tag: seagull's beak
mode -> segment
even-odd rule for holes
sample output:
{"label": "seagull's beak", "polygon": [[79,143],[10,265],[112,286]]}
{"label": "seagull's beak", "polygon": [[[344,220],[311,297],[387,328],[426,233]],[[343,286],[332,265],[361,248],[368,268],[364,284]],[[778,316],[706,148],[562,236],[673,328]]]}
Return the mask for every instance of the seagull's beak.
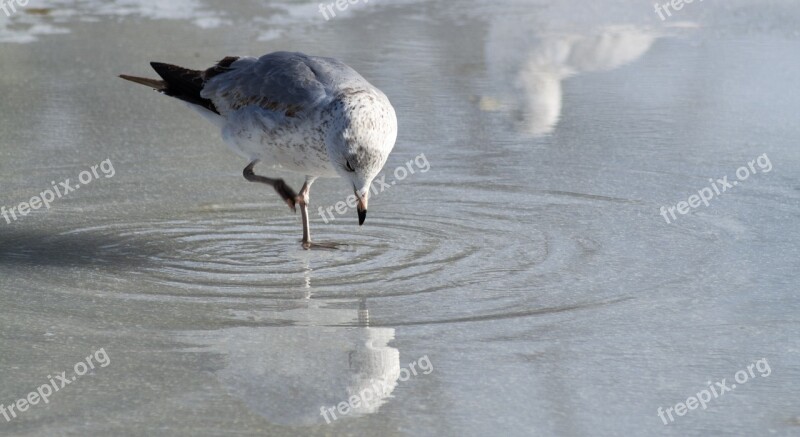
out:
{"label": "seagull's beak", "polygon": [[358,201],[357,206],[358,215],[359,219],[359,226],[363,225],[366,219],[368,203],[369,191],[365,191],[363,195],[356,190],[355,194]]}

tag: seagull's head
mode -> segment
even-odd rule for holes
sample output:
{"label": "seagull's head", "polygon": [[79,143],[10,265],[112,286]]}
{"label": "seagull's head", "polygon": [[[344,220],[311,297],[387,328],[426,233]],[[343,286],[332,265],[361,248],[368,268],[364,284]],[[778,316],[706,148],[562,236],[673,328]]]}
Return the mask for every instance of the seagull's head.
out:
{"label": "seagull's head", "polygon": [[376,99],[377,95],[360,93],[344,102],[340,120],[340,129],[333,130],[333,136],[329,138],[329,156],[336,170],[345,180],[356,196],[359,224],[363,225],[366,217],[370,191],[373,182],[383,168],[394,146],[397,135],[397,120],[394,110],[387,100]]}
{"label": "seagull's head", "polygon": [[359,225],[363,225],[366,218],[371,185],[380,172],[388,158],[391,148],[372,147],[368,144],[351,143],[347,143],[347,146],[334,163],[338,172],[345,180],[348,187],[352,189],[356,197]]}

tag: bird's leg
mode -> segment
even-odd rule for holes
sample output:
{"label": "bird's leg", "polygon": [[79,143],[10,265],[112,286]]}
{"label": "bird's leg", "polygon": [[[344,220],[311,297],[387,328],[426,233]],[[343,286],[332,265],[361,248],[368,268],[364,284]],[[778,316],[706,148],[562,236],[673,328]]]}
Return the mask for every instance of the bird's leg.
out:
{"label": "bird's leg", "polygon": [[296,206],[299,204],[301,208],[301,214],[303,225],[303,246],[307,249],[311,248],[310,226],[308,212],[308,208],[310,188],[316,178],[308,176],[299,194],[297,194],[281,179],[275,179],[254,174],[253,168],[259,161],[255,160],[246,167],[243,172],[245,179],[252,182],[260,182],[272,186],[288,205],[292,211],[296,212]]}
{"label": "bird's leg", "polygon": [[275,179],[257,175],[253,171],[254,166],[260,161],[256,160],[252,162],[244,169],[243,174],[246,180],[253,182],[260,182],[272,186],[275,190],[282,198],[285,201],[292,211],[296,212],[296,203],[299,196],[281,179]]}
{"label": "bird's leg", "polygon": [[301,213],[301,217],[303,225],[303,239],[302,241],[303,245],[306,249],[310,249],[311,247],[310,225],[308,213],[308,208],[310,188],[316,178],[311,177],[307,177],[303,186],[296,198],[296,202],[300,205]]}

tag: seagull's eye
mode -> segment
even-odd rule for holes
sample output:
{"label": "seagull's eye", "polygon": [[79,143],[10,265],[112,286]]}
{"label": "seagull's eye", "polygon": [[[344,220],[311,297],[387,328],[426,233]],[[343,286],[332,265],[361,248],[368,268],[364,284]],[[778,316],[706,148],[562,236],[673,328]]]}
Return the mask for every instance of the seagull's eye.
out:
{"label": "seagull's eye", "polygon": [[346,167],[347,171],[351,172],[355,172],[355,170],[351,165],[349,161],[346,161]]}

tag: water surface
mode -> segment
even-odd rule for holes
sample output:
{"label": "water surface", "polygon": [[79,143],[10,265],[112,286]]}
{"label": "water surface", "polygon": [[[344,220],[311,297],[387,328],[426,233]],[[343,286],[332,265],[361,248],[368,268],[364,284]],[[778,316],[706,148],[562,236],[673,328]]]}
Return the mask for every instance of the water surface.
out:
{"label": "water surface", "polygon": [[[649,3],[629,1],[377,1],[359,4],[327,22],[315,2],[90,0],[76,1],[38,1],[8,18],[0,14],[0,143],[1,205],[11,207],[108,159],[114,166],[114,177],[104,176],[17,221],[0,220],[0,404],[9,405],[102,347],[110,360],[8,423],[0,415],[0,435],[29,435],[797,435],[798,431],[798,298],[800,182],[798,61],[800,10],[794,1],[696,1],[662,22]],[[315,211],[345,199],[348,192],[341,180],[320,180],[312,193],[312,230],[317,241],[341,243],[340,250],[302,250],[300,221],[269,188],[248,183],[240,176],[245,163],[225,148],[214,128],[176,102],[115,78],[120,73],[148,75],[149,60],[202,68],[227,55],[259,55],[277,49],[341,57],[388,94],[401,120],[399,141],[385,169],[390,186],[371,200],[369,220],[359,229],[355,212],[325,222]],[[772,370],[665,426],[657,413],[763,358]],[[667,223],[659,210],[681,202],[763,154],[770,163],[709,202]],[[377,399],[327,424],[319,408],[333,406],[377,383],[387,388]],[[423,154],[431,167],[399,179],[393,171]],[[405,370],[426,356],[433,370],[409,376]],[[262,166],[297,187],[300,177]]]}

